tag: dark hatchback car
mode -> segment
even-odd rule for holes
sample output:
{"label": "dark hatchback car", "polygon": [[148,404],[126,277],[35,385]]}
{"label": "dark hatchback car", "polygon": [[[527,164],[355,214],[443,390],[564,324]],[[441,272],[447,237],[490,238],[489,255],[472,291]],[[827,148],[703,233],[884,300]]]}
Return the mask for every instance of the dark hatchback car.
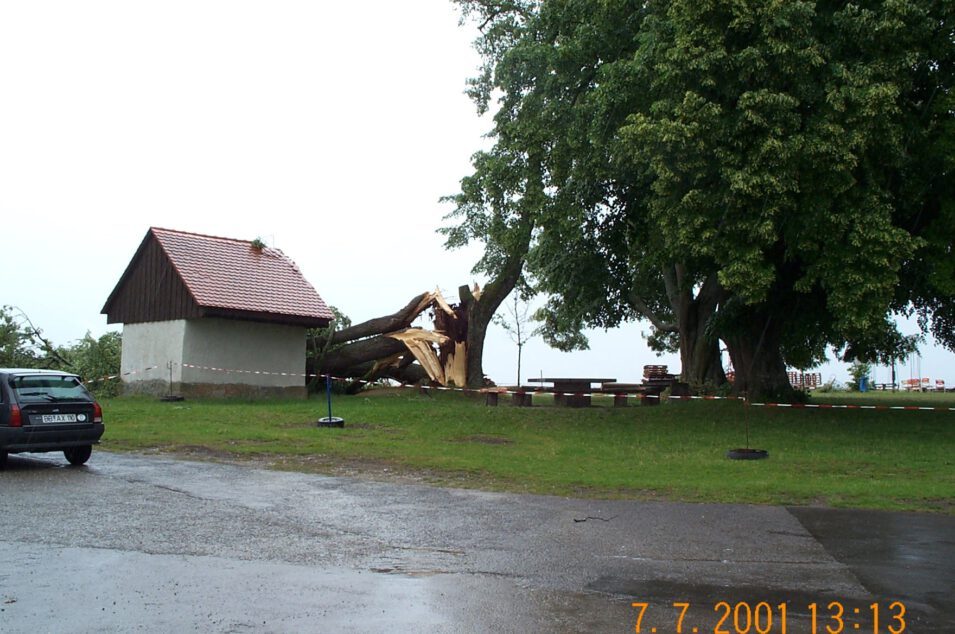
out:
{"label": "dark hatchback car", "polygon": [[4,466],[8,453],[63,451],[66,459],[73,465],[82,465],[90,458],[93,444],[97,444],[104,431],[102,409],[76,375],[58,371],[29,369],[0,369],[0,467]]}

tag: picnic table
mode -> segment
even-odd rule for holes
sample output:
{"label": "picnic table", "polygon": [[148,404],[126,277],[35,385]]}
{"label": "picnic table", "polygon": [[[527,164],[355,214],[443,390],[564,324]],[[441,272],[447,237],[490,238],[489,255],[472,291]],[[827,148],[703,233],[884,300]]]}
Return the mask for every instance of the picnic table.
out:
{"label": "picnic table", "polygon": [[690,392],[688,384],[680,383],[676,375],[669,373],[666,365],[645,365],[642,384],[612,382],[603,384],[599,392],[614,395],[614,407],[627,406],[628,396],[635,395],[639,396],[641,405],[660,405],[660,397],[665,390],[670,389],[672,395],[688,396]]}
{"label": "picnic table", "polygon": [[589,407],[591,402],[592,383],[614,383],[617,379],[600,378],[558,377],[542,377],[527,379],[532,383],[552,383],[554,387],[545,390],[554,393],[554,400],[556,405],[570,407]]}

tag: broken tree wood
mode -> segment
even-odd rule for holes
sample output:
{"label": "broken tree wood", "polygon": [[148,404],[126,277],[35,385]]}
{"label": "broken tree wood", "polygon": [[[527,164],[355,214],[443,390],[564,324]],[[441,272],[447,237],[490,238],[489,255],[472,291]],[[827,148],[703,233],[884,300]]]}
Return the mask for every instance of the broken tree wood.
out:
{"label": "broken tree wood", "polygon": [[[330,374],[339,378],[349,378],[359,381],[371,381],[382,378],[390,378],[409,383],[421,382],[426,379],[441,386],[467,386],[467,356],[468,310],[462,305],[450,305],[437,290],[417,295],[401,309],[390,315],[379,317],[336,331],[315,331],[309,347],[313,352],[311,374]],[[426,311],[430,311],[434,329],[415,328],[410,325]],[[480,295],[480,289],[476,285],[471,295],[476,302]]]}
{"label": "broken tree wood", "polygon": [[414,298],[403,308],[393,314],[368,320],[359,324],[333,332],[330,342],[333,346],[366,338],[372,336],[405,329],[425,310],[431,305],[437,292],[433,293],[424,292]]}

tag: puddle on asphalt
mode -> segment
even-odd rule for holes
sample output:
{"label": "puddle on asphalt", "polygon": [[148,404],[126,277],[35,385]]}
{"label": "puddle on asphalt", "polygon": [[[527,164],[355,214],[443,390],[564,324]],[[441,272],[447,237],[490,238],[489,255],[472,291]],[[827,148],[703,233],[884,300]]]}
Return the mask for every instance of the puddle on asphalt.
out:
{"label": "puddle on asphalt", "polygon": [[919,613],[930,623],[945,624],[947,633],[955,631],[955,517],[931,514],[793,507],[788,509],[835,560],[849,567],[862,584],[876,597],[903,601],[910,611]]}

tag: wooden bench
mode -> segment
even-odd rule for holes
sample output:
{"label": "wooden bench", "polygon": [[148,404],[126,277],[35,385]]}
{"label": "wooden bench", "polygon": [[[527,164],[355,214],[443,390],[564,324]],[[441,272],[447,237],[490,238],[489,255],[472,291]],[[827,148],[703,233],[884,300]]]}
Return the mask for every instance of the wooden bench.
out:
{"label": "wooden bench", "polygon": [[623,383],[603,383],[598,393],[606,394],[610,394],[614,396],[614,407],[626,407],[628,404],[628,396],[635,395],[639,396],[642,405],[652,405],[659,402],[659,396],[665,388],[657,386],[651,386],[643,384]]}
{"label": "wooden bench", "polygon": [[545,388],[546,391],[554,393],[554,399],[555,405],[569,407],[588,407],[591,403],[590,395],[594,390],[590,387],[595,383],[613,383],[616,379],[602,378],[586,378],[556,377],[548,378],[542,377],[529,379],[528,382],[537,383],[553,383],[553,387]]}
{"label": "wooden bench", "polygon": [[501,394],[511,394],[511,401],[512,405],[520,407],[528,407],[532,406],[532,397],[533,389],[526,389],[522,387],[515,388],[501,387],[490,387],[480,389],[479,392],[485,394],[485,404],[488,406],[498,406]]}
{"label": "wooden bench", "polygon": [[501,387],[485,387],[477,391],[485,395],[485,405],[494,407],[498,405],[499,399],[499,395],[503,393],[507,393],[507,388]]}
{"label": "wooden bench", "polygon": [[518,386],[512,389],[511,398],[512,405],[519,407],[532,407],[533,403],[532,396],[535,391],[541,391],[539,388],[526,386]]}

